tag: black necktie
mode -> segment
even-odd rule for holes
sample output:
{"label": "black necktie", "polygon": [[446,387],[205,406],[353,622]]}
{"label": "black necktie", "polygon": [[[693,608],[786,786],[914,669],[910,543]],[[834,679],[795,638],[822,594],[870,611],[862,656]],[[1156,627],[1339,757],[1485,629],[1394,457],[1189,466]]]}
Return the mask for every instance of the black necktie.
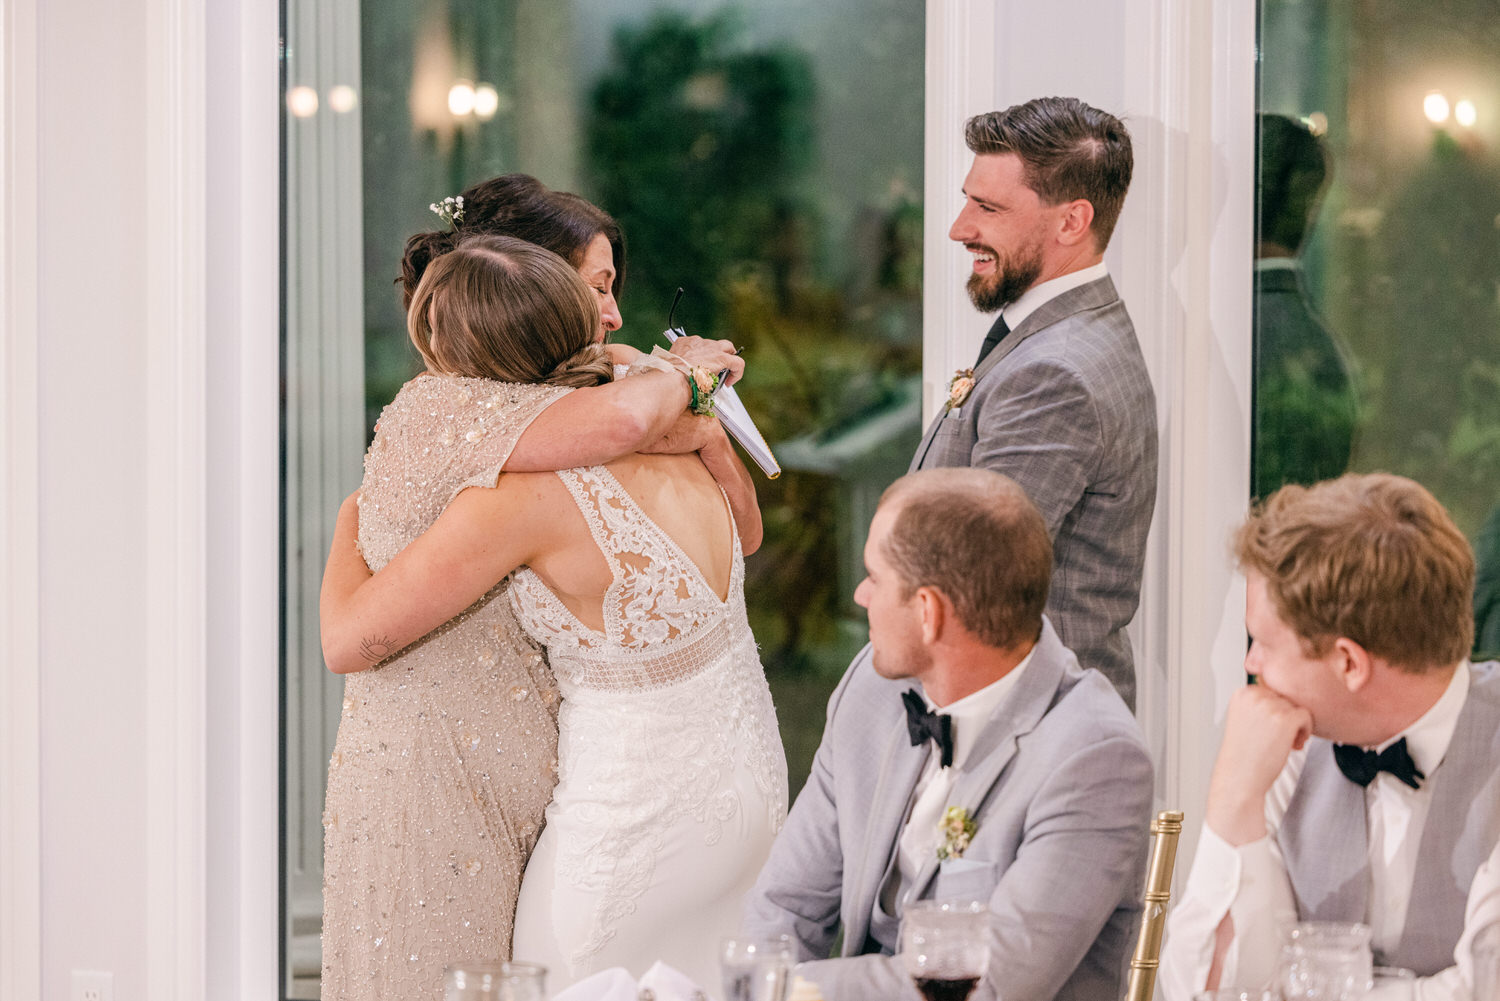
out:
{"label": "black necktie", "polygon": [[1362,787],[1368,786],[1380,771],[1386,771],[1415,790],[1420,787],[1420,781],[1426,777],[1415,765],[1408,751],[1404,737],[1380,752],[1364,749],[1354,745],[1334,745],[1334,754],[1337,765],[1346,778]]}
{"label": "black necktie", "polygon": [[928,710],[922,697],[914,690],[908,689],[902,696],[906,711],[908,732],[913,746],[919,745],[930,739],[935,742],[941,753],[940,765],[949,768],[953,759],[952,720],[950,716],[937,714]]}
{"label": "black necktie", "polygon": [[1002,315],[998,316],[984,340],[977,360],[975,364],[976,369],[982,363],[986,357],[1011,331]]}

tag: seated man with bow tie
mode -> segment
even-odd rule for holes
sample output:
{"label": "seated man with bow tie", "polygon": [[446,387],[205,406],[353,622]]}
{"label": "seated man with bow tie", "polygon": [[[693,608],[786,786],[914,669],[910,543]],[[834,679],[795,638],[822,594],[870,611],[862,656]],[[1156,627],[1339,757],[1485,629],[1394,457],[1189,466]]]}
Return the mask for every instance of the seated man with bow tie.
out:
{"label": "seated man with bow tie", "polygon": [[[1138,923],[1152,791],[1152,766],[1135,720],[1103,674],[1080,667],[1043,616],[1051,573],[1051,545],[1045,521],[1018,485],[1000,474],[976,468],[948,468],[908,474],[885,491],[872,522],[856,601],[868,610],[871,642],[851,666],[829,702],[826,728],[808,780],[746,905],[745,931],[754,936],[789,934],[798,945],[802,976],[817,983],[828,1001],[872,1001],[909,997],[913,989],[896,952],[900,919],[909,901],[980,899],[990,908],[990,971],[972,997],[1034,1000],[1119,998]],[[841,957],[828,958],[842,925]]]}
{"label": "seated man with bow tie", "polygon": [[1496,906],[1496,871],[1475,880],[1500,835],[1500,671],[1494,663],[1470,665],[1474,561],[1467,541],[1432,495],[1411,480],[1385,474],[1349,475],[1308,488],[1285,486],[1251,515],[1235,537],[1235,554],[1247,578],[1246,624],[1252,640],[1245,670],[1259,680],[1232,695],[1211,783],[1197,855],[1184,897],[1169,919],[1161,982],[1167,998],[1185,1000],[1204,987],[1258,988],[1273,981],[1286,931],[1299,919],[1368,923],[1376,963],[1407,968],[1424,978],[1423,999],[1466,999],[1467,938]]}

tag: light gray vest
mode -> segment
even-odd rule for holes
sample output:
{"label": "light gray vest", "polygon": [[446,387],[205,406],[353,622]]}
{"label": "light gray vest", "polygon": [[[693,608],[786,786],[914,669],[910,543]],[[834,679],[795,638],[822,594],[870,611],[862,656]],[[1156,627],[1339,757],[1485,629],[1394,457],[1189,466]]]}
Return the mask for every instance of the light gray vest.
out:
{"label": "light gray vest", "polygon": [[[1472,665],[1469,691],[1445,757],[1424,783],[1433,794],[1420,845],[1414,881],[1400,943],[1392,953],[1375,955],[1375,963],[1408,968],[1428,977],[1453,964],[1453,950],[1462,932],[1466,901],[1474,875],[1500,837],[1500,661]],[[1364,921],[1370,882],[1365,791],[1339,773],[1329,741],[1315,738],[1309,742],[1306,764],[1277,836],[1297,903],[1299,920]]]}

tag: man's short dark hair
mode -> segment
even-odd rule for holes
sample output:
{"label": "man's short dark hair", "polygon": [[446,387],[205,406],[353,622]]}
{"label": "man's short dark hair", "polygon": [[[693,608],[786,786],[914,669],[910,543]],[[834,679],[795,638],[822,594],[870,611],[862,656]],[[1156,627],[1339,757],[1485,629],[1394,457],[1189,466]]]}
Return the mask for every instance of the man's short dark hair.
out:
{"label": "man's short dark hair", "polygon": [[1092,228],[1098,250],[1102,251],[1107,245],[1122,208],[1132,175],[1133,157],[1129,132],[1118,118],[1074,98],[1048,97],[973,117],[965,125],[965,142],[975,154],[1015,154],[1023,164],[1025,182],[1048,206],[1083,198],[1095,209]]}
{"label": "man's short dark hair", "polygon": [[1038,638],[1050,583],[1053,550],[1044,518],[1019,485],[1004,475],[981,468],[956,467],[915,472],[897,480],[883,494],[879,506],[894,506],[897,511],[883,551],[908,596],[921,587],[932,587],[949,597],[962,624],[990,647],[1009,648]]}
{"label": "man's short dark hair", "polygon": [[1302,123],[1281,115],[1261,114],[1257,116],[1257,140],[1261,182],[1257,187],[1257,212],[1261,241],[1276,243],[1295,254],[1301,245],[1325,187],[1328,173],[1328,160],[1320,140]]}

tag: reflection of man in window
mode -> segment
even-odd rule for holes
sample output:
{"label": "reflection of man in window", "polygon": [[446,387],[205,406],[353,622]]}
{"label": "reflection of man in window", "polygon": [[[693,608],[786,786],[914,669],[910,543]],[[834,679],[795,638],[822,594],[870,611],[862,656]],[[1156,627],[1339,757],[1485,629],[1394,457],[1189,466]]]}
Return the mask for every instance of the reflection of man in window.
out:
{"label": "reflection of man in window", "polygon": [[1325,153],[1317,138],[1300,123],[1280,115],[1259,115],[1258,124],[1260,175],[1254,291],[1254,362],[1252,448],[1252,493],[1263,498],[1285,483],[1309,484],[1339,475],[1348,468],[1356,423],[1357,402],[1350,366],[1336,339],[1314,312],[1302,281],[1299,255],[1325,186],[1327,171]]}

